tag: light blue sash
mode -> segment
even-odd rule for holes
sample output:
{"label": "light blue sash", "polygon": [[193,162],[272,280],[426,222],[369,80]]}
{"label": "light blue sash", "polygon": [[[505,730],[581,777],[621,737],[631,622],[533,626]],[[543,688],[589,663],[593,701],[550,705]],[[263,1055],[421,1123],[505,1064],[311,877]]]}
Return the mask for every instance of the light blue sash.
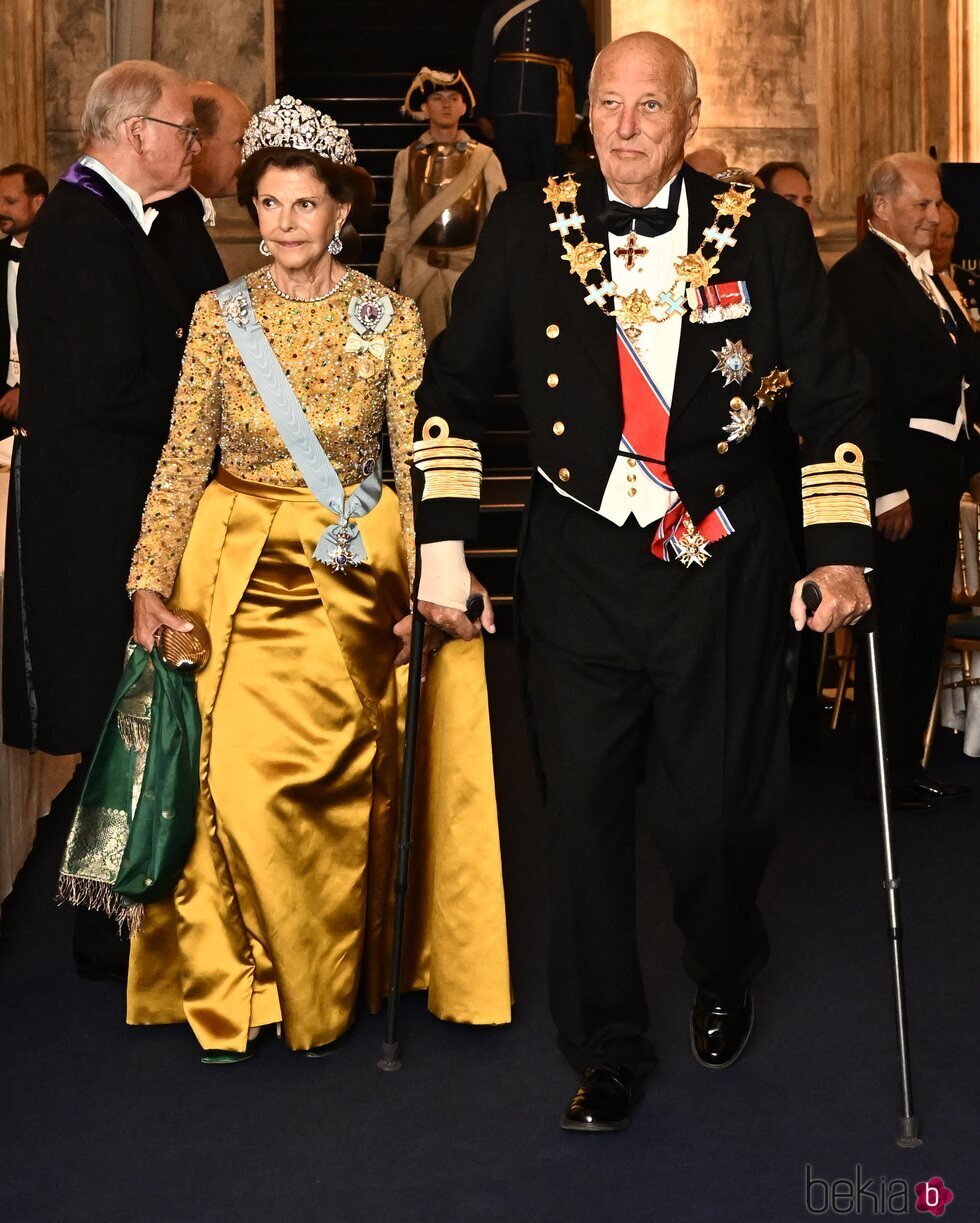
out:
{"label": "light blue sash", "polygon": [[325,529],[313,553],[314,559],[340,573],[367,560],[365,546],[354,517],[363,517],[379,503],[382,490],[379,463],[345,500],[343,485],[308,421],[290,384],[255,314],[246,279],[242,277],[216,290],[216,295],[231,336],[261,398],[307,486],[321,504],[338,515],[338,522]]}

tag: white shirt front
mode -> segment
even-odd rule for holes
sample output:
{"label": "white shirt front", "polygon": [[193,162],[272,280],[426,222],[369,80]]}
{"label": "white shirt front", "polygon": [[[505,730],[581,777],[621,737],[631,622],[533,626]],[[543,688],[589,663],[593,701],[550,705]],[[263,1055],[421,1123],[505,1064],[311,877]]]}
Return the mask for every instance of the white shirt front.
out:
{"label": "white shirt front", "polygon": [[203,216],[202,217],[203,223],[210,227],[215,227],[216,223],[216,210],[212,199],[204,195],[191,185],[191,188],[201,203]]}
{"label": "white shirt front", "polygon": [[[936,306],[950,316],[955,328],[955,319],[948,303],[932,281],[933,270],[931,252],[927,249],[913,256],[904,245],[890,238],[869,224],[869,231],[900,254],[920,285]],[[910,418],[909,423],[910,428],[936,435],[954,442],[959,433],[966,430],[966,392],[969,387],[967,380],[963,378],[961,388],[961,398],[955,419],[952,423],[931,418]],[[909,500],[909,495],[906,489],[894,491],[877,498],[875,504],[876,517]]]}
{"label": "white shirt front", "polygon": [[[6,298],[10,337],[6,381],[8,387],[18,386],[20,382],[20,366],[17,342],[18,318],[16,296],[16,287],[19,268],[19,262],[11,260],[7,265]],[[12,248],[23,249],[23,243],[12,237]]]}
{"label": "white shirt front", "polygon": [[[676,280],[675,262],[688,252],[688,209],[686,187],[682,185],[678,202],[678,218],[672,230],[655,238],[637,238],[638,248],[647,252],[628,269],[625,248],[630,235],[606,234],[610,259],[610,278],[617,285],[617,296],[627,296],[635,290],[645,290],[653,302],[662,290],[670,289]],[[623,525],[631,513],[642,527],[660,520],[676,497],[655,482],[625,455],[618,455],[614,459],[603,497],[597,512],[617,525]],[[633,345],[647,372],[669,407],[672,401],[683,315],[673,314],[662,323],[647,322]],[[647,206],[664,208],[668,205],[672,178]],[[540,472],[561,495],[578,500],[556,484],[539,468]],[[623,202],[609,189],[609,199]],[[646,456],[663,461],[664,455]]]}
{"label": "white shirt front", "polygon": [[116,175],[97,159],[89,155],[83,155],[79,160],[79,164],[84,165],[98,174],[113,188],[130,210],[144,232],[148,235],[151,227],[158,214],[157,210],[151,207],[145,207],[139,194]]}

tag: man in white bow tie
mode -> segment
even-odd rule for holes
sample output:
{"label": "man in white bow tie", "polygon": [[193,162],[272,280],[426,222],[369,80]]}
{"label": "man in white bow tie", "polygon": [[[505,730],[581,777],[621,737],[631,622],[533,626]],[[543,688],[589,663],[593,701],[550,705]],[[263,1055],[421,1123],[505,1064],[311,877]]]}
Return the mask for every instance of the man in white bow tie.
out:
{"label": "man in white bow tie", "polygon": [[[871,168],[865,195],[869,231],[859,246],[841,259],[830,272],[830,282],[853,343],[866,356],[873,378],[873,400],[882,462],[870,481],[876,522],[875,575],[893,806],[918,812],[967,793],[968,787],[937,781],[926,774],[919,762],[938,678],[955,556],[959,497],[968,476],[980,469],[980,446],[968,419],[969,389],[980,386],[980,355],[977,336],[933,268],[930,250],[938,224],[942,195],[936,162],[918,153],[898,153],[882,159]],[[866,685],[860,684],[858,705],[859,753],[854,784],[863,797],[873,797],[870,708]]]}

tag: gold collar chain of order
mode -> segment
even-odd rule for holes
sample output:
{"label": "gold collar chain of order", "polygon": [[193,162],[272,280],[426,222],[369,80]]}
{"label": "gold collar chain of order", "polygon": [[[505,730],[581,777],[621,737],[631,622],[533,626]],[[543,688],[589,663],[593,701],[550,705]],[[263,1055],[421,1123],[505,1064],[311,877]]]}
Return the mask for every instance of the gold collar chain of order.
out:
{"label": "gold collar chain of order", "polygon": [[[559,234],[565,252],[562,258],[588,289],[584,299],[587,305],[597,305],[605,314],[618,318],[630,339],[635,340],[646,322],[663,323],[676,314],[683,317],[688,308],[686,284],[692,290],[704,287],[717,272],[717,265],[721,252],[737,243],[734,232],[741,220],[749,215],[754,198],[754,187],[740,188],[733,183],[712,199],[717,211],[712,224],[704,229],[701,243],[697,250],[680,257],[674,264],[676,278],[671,287],[660,292],[653,300],[643,288],[621,296],[615,283],[603,277],[601,264],[606,252],[603,244],[587,241],[583,234],[584,218],[577,210],[577,197],[580,185],[570,172],[561,180],[550,176],[544,190],[545,201],[553,207],[555,219],[548,229]],[[722,227],[722,218],[731,218],[731,225]],[[574,243],[568,237],[577,232],[580,240]],[[612,309],[605,303],[611,297],[616,305]],[[599,273],[595,279],[589,280],[593,273]],[[714,254],[705,253],[711,246]]]}

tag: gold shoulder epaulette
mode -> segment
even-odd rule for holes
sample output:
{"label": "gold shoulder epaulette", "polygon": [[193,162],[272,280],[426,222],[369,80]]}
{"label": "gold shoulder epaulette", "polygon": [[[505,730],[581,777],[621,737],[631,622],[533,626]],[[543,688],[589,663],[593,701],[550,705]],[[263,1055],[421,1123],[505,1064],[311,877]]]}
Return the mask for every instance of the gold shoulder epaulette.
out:
{"label": "gold shoulder epaulette", "polygon": [[833,461],[807,465],[802,468],[802,490],[804,526],[819,525],[853,524],[871,526],[870,508],[863,472],[863,453],[857,445],[845,442],[838,446]]}
{"label": "gold shoulder epaulette", "polygon": [[413,456],[414,465],[424,476],[422,500],[454,498],[480,501],[482,462],[479,446],[475,441],[450,437],[448,423],[441,417],[431,417],[426,421],[422,431],[423,437],[414,443]]}

